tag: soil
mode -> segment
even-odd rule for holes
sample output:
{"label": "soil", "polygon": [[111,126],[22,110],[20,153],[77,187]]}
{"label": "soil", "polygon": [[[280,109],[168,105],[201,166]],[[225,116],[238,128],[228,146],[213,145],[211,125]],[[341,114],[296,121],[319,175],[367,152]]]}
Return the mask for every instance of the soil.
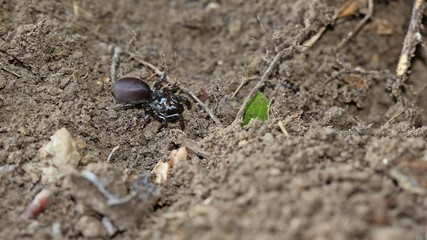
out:
{"label": "soil", "polygon": [[[166,160],[172,150],[185,146],[189,152],[188,159],[172,169],[166,183],[156,187],[157,198],[149,198],[144,214],[129,212],[112,222],[119,229],[109,236],[113,239],[423,239],[427,233],[427,150],[426,145],[427,133],[426,42],[418,46],[408,79],[402,87],[402,95],[397,96],[391,90],[395,78],[394,73],[411,16],[412,0],[375,0],[374,14],[358,33],[338,50],[337,46],[367,13],[367,7],[363,3],[349,15],[333,20],[334,15],[348,0],[191,1],[187,0],[129,1],[109,1],[2,0],[0,6],[0,204],[0,239],[107,239],[103,210],[83,199],[90,191],[77,187],[67,187],[64,178],[47,183],[30,174],[25,167],[42,160],[40,150],[57,130],[65,128],[71,133],[81,157],[76,171],[81,172],[94,164],[102,164],[98,171],[92,170],[100,178],[111,178],[129,192],[132,181],[152,170],[159,160]],[[142,110],[119,108],[110,91],[114,80],[126,76],[138,77],[152,85],[158,77],[141,59],[167,71],[170,78],[199,96],[223,124],[216,124],[202,106],[191,98],[192,108],[184,112],[185,130],[173,122],[163,129],[158,121],[152,121],[142,128]],[[270,101],[269,119],[265,122],[254,120],[245,127],[232,123],[245,98],[257,83],[278,51],[286,47],[293,53],[280,60],[261,90]],[[49,189],[53,194],[47,208],[32,220],[20,216],[41,189]],[[302,42],[317,33],[324,26],[328,26],[320,39],[310,48],[303,48]],[[120,47],[121,51],[115,74],[111,74],[113,53]],[[247,81],[239,91],[235,93],[242,81]],[[278,126],[283,123],[287,133]]]}

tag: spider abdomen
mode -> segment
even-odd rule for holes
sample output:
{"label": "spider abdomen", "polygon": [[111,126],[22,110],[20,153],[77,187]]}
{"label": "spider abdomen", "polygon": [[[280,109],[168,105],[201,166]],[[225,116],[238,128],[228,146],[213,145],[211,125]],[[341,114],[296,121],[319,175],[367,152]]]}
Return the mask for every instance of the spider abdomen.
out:
{"label": "spider abdomen", "polygon": [[113,85],[112,90],[114,96],[118,101],[128,103],[140,103],[150,101],[152,93],[150,88],[148,84],[141,80],[136,78],[130,77],[126,77],[116,81]]}

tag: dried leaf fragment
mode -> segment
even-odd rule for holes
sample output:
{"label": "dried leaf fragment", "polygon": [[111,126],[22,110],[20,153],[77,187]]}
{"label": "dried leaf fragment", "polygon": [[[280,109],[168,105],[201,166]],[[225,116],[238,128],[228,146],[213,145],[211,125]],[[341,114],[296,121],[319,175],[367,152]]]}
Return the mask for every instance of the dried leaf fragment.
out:
{"label": "dried leaf fragment", "polygon": [[169,160],[168,162],[171,168],[175,167],[180,161],[182,161],[186,160],[188,155],[187,151],[185,147],[182,147],[177,150],[172,150],[170,156],[169,155]]}
{"label": "dried leaf fragment", "polygon": [[169,157],[169,161],[164,163],[161,159],[156,165],[151,172],[151,173],[153,177],[153,182],[157,184],[162,184],[166,182],[169,176],[170,172],[170,170],[174,167],[181,161],[183,161],[187,159],[188,155],[187,151],[185,147],[182,147],[177,150],[173,150],[170,155]]}
{"label": "dried leaf fragment", "polygon": [[349,4],[342,8],[342,10],[338,13],[337,18],[341,18],[346,17],[352,15],[359,9],[359,5],[358,1],[353,1],[349,3]]}

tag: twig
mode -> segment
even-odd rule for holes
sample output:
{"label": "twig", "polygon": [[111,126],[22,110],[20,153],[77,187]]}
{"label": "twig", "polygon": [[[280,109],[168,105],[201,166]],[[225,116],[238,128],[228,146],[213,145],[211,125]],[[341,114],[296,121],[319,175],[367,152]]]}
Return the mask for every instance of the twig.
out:
{"label": "twig", "polygon": [[278,124],[279,127],[283,133],[286,137],[290,137],[290,135],[285,126],[284,127],[284,123],[281,121],[279,121]]}
{"label": "twig", "polygon": [[263,32],[266,33],[267,33],[266,29],[265,29],[261,20],[258,14],[257,15],[257,19]]}
{"label": "twig", "polygon": [[385,126],[389,124],[390,124],[391,120],[392,121],[405,111],[405,108],[403,108],[403,109],[389,119],[383,126]]}
{"label": "twig", "polygon": [[120,55],[122,51],[121,47],[117,46],[115,46],[113,52],[114,50],[113,54],[112,61],[110,69],[110,78],[112,82],[114,82],[116,78],[116,71],[118,63],[119,63]]}
{"label": "twig", "polygon": [[348,33],[347,37],[344,38],[341,42],[336,48],[335,51],[336,51],[345,45],[353,36],[359,32],[359,31],[373,15],[374,8],[374,4],[373,0],[368,0],[368,12],[365,16],[357,25],[354,30]]}
{"label": "twig", "polygon": [[118,197],[112,193],[110,193],[104,185],[104,184],[95,174],[90,171],[86,171],[82,173],[82,174],[85,179],[89,181],[94,185],[96,186],[100,193],[102,193],[107,200],[108,205],[112,206],[121,204],[130,201],[131,199],[136,197],[138,193],[135,192],[128,195],[122,198]]}
{"label": "twig", "polygon": [[94,184],[100,192],[104,195],[108,202],[115,202],[119,199],[115,195],[109,192],[105,187],[103,182],[99,180],[99,179],[93,172],[89,171],[86,171],[82,173],[82,176],[87,180]]}
{"label": "twig", "polygon": [[233,125],[240,122],[242,118],[244,112],[248,103],[253,97],[258,90],[262,87],[263,87],[267,79],[270,75],[277,64],[282,58],[282,57],[291,55],[293,52],[294,46],[292,46],[283,49],[277,53],[266,70],[257,84],[251,91],[247,97],[245,99],[235,118],[235,119],[232,124]]}
{"label": "twig", "polygon": [[326,30],[327,28],[326,26],[322,26],[319,31],[314,35],[303,43],[302,46],[304,47],[302,51],[303,52],[305,52],[309,50],[320,38]]}
{"label": "twig", "polygon": [[253,77],[248,77],[243,79],[240,84],[235,91],[231,96],[231,98],[234,98],[244,85],[245,85],[251,80],[253,80],[259,77],[257,76],[251,76]]}
{"label": "twig", "polygon": [[108,217],[104,216],[101,221],[105,229],[107,230],[108,234],[109,237],[113,237],[117,231],[117,229],[113,224],[112,220]]}
{"label": "twig", "polygon": [[427,83],[426,82],[423,86],[414,93],[416,96],[418,95],[427,87]]}
{"label": "twig", "polygon": [[74,16],[78,16],[79,14],[80,7],[77,1],[73,1],[73,10]]}
{"label": "twig", "polygon": [[110,153],[107,159],[107,162],[110,162],[113,155],[115,151],[117,151],[119,148],[119,146],[117,146],[113,148]]}
{"label": "twig", "polygon": [[4,71],[14,75],[19,78],[20,78],[22,77],[18,74],[4,67],[5,66],[1,63],[0,62],[0,66],[3,71],[4,69]]}
{"label": "twig", "polygon": [[212,119],[218,126],[222,126],[222,124],[221,122],[209,108],[196,96],[193,92],[189,90],[184,87],[180,86],[181,89],[192,97],[198,104],[202,106]]}
{"label": "twig", "polygon": [[[402,84],[406,81],[409,68],[411,64],[410,61],[414,54],[416,47],[421,40],[421,35],[419,31],[422,23],[421,22],[425,6],[425,0],[415,0],[414,3],[411,17],[407,33],[404,40],[402,49],[398,64],[396,70],[396,75],[392,79],[392,83],[391,87],[392,93],[396,98],[398,103],[402,104],[403,108],[403,114],[404,112],[407,119],[413,119],[413,114],[412,107],[409,106],[414,104],[405,96],[402,93]],[[386,124],[392,120],[398,116],[393,116]]]}
{"label": "twig", "polygon": [[398,64],[396,70],[396,76],[402,79],[399,79],[403,82],[406,75],[410,66],[410,61],[414,54],[416,46],[421,42],[421,34],[419,33],[419,29],[421,25],[425,4],[425,0],[415,0],[412,11],[410,22],[407,33],[405,37],[401,53]]}
{"label": "twig", "polygon": [[[209,108],[196,96],[193,92],[186,88],[181,85],[180,84],[180,89],[184,92],[190,95],[198,104],[202,106],[209,115],[214,122],[219,126],[223,126],[221,122]],[[133,58],[137,60],[140,63],[148,67],[154,71],[157,75],[162,76],[164,75],[164,72],[154,65],[148,62],[141,59],[141,58],[134,54],[129,52],[128,54]],[[172,82],[169,77],[170,76],[166,76],[166,81],[171,84]]]}

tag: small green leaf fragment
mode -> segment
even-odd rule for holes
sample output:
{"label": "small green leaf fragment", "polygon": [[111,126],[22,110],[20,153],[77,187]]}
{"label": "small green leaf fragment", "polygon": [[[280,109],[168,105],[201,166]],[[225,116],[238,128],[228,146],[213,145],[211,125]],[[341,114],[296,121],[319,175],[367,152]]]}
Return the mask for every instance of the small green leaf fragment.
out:
{"label": "small green leaf fragment", "polygon": [[243,126],[245,126],[249,123],[251,119],[255,119],[256,118],[264,122],[268,119],[268,108],[269,102],[265,95],[260,92],[257,92],[253,98],[251,99],[246,107],[243,117]]}

